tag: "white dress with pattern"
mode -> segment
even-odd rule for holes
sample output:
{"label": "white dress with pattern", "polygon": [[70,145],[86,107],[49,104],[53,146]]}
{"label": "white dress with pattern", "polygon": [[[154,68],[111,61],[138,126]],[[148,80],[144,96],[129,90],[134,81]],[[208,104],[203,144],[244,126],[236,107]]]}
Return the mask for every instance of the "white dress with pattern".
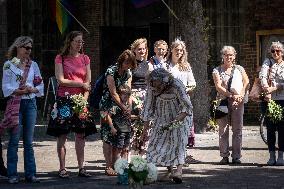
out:
{"label": "white dress with pattern", "polygon": [[[188,140],[188,135],[189,129],[192,124],[191,120],[192,110],[192,106],[190,98],[187,94],[184,86],[180,80],[174,78],[174,82],[171,87],[161,94],[157,96],[153,90],[150,87],[144,102],[144,108],[142,112],[142,117],[143,121],[153,120],[152,129],[150,133],[149,140],[149,145],[147,151],[147,161],[153,163],[157,165],[166,166],[172,166],[182,164],[184,164],[185,160],[186,151],[186,147]],[[180,112],[185,112],[189,115],[184,119],[182,126],[174,129],[170,130],[161,131],[162,126],[166,125],[171,121],[173,121]]]}

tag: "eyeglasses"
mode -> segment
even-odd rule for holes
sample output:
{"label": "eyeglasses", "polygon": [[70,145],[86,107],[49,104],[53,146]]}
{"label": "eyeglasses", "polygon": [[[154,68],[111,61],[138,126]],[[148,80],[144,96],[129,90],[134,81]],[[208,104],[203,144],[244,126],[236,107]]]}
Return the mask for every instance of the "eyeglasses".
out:
{"label": "eyeglasses", "polygon": [[234,54],[223,54],[223,56],[228,57],[234,56]]}
{"label": "eyeglasses", "polygon": [[28,50],[32,50],[32,47],[28,46],[23,46],[20,48],[25,48],[28,52]]}
{"label": "eyeglasses", "polygon": [[280,50],[275,50],[273,49],[272,48],[271,53],[276,53],[274,52],[278,53],[282,51]]}
{"label": "eyeglasses", "polygon": [[72,40],[77,43],[83,44],[86,43],[82,40]]}

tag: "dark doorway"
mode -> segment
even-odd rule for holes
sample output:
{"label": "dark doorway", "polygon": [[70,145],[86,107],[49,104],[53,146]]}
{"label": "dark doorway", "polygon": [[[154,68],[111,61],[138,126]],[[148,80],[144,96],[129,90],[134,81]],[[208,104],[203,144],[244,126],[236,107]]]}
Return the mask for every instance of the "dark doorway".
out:
{"label": "dark doorway", "polygon": [[100,72],[103,72],[110,65],[115,63],[118,57],[125,49],[130,48],[130,45],[135,39],[143,37],[147,38],[148,42],[149,50],[149,56],[153,56],[153,45],[156,40],[162,39],[168,42],[169,35],[168,28],[168,24],[160,23],[156,23],[154,24],[150,24],[150,26],[146,27],[101,27],[101,48],[102,46],[101,61]]}
{"label": "dark doorway", "polygon": [[149,28],[145,28],[123,27],[102,27],[102,41],[102,48],[101,59],[102,65],[100,66],[100,70],[101,72],[105,70],[108,66],[114,64],[116,61],[118,57],[125,49],[130,48],[130,44],[136,39],[139,38],[144,37],[148,39],[149,37]]}

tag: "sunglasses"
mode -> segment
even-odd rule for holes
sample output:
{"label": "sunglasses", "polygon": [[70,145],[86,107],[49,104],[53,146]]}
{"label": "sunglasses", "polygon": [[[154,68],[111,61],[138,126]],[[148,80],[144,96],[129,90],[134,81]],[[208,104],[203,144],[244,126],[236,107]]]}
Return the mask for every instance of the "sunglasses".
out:
{"label": "sunglasses", "polygon": [[28,50],[32,50],[32,47],[27,46],[23,46],[20,48],[25,48],[28,52]]}
{"label": "sunglasses", "polygon": [[273,49],[272,48],[271,53],[276,53],[274,52],[278,53],[282,51],[280,50],[275,50]]}

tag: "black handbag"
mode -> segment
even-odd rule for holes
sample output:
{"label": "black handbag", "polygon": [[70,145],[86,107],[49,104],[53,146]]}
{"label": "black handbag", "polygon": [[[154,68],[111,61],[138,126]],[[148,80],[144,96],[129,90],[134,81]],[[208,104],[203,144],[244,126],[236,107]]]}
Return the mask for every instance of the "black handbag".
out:
{"label": "black handbag", "polygon": [[227,114],[228,116],[228,99],[224,99],[220,101],[216,100],[212,101],[210,109],[210,116],[215,119],[219,119],[226,116]]}

